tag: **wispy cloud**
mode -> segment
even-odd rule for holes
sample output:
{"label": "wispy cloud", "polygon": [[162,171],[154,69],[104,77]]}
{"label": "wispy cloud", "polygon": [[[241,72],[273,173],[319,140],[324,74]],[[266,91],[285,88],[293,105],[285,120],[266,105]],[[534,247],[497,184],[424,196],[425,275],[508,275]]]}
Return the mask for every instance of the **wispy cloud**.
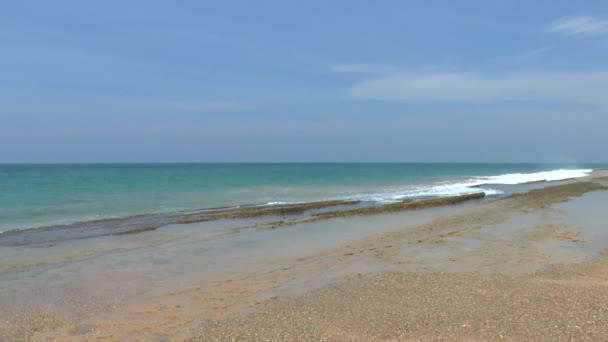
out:
{"label": "wispy cloud", "polygon": [[552,46],[543,46],[535,48],[526,50],[513,53],[507,55],[503,55],[491,58],[484,63],[492,65],[500,64],[498,65],[511,64],[519,64],[531,62],[538,60],[540,56],[544,55],[552,51],[555,48]]}
{"label": "wispy cloud", "polygon": [[466,72],[446,72],[402,73],[391,75],[383,75],[363,81],[350,88],[347,92],[348,98],[373,100],[423,102],[467,102],[471,103],[505,101],[552,101],[557,103],[570,102],[601,105],[608,105],[608,99],[605,95],[605,89],[608,89],[608,69],[598,71],[515,73],[502,76],[491,76],[480,73]]}
{"label": "wispy cloud", "polygon": [[573,16],[560,18],[552,23],[546,28],[546,32],[560,34],[564,36],[586,35],[587,36],[608,34],[608,20],[602,19],[596,17],[583,15]]}
{"label": "wispy cloud", "polygon": [[[406,72],[408,69],[398,66],[393,65],[371,64],[337,64],[329,67],[329,71],[337,73],[372,74],[378,75],[383,74],[393,74]],[[426,72],[445,72],[458,70],[453,65],[435,64],[433,65],[427,65],[418,67],[419,70]]]}
{"label": "wispy cloud", "polygon": [[541,47],[529,50],[514,54],[508,57],[510,59],[514,61],[522,61],[537,57],[537,56],[542,55],[553,50],[553,46],[544,46],[542,47]]}
{"label": "wispy cloud", "polygon": [[381,73],[394,71],[397,69],[393,67],[374,64],[338,64],[330,66],[329,70],[332,72],[343,73]]}
{"label": "wispy cloud", "polygon": [[220,100],[210,100],[208,101],[169,101],[157,104],[155,106],[167,109],[175,110],[188,111],[235,111],[248,109],[249,107],[242,103],[234,101]]}

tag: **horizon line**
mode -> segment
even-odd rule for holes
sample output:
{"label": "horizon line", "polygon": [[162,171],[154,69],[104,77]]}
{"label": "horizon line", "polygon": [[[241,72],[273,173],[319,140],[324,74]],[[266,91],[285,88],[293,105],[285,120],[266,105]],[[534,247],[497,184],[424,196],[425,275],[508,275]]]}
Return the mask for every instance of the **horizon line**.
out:
{"label": "horizon line", "polygon": [[0,162],[0,166],[7,165],[131,165],[154,164],[160,165],[175,164],[527,164],[556,165],[563,164],[567,165],[588,164],[608,164],[608,161],[602,162],[597,161],[591,162],[587,161],[577,162],[550,162],[528,161],[486,161],[482,162],[476,161],[174,161],[153,161],[131,162],[114,161],[110,162],[94,162],[88,161],[80,162],[62,161],[60,162]]}

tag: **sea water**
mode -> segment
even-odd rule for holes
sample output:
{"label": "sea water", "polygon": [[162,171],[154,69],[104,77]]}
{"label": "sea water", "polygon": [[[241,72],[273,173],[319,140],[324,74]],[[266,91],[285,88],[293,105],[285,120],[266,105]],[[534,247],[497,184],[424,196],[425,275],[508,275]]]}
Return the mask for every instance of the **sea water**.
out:
{"label": "sea water", "polygon": [[482,191],[489,195],[501,194],[500,184],[517,184],[546,180],[557,180],[580,177],[606,165],[492,164],[405,163],[397,164],[338,163],[258,164],[211,164],[96,164],[0,165],[0,232],[109,218],[117,218],[136,215],[218,207],[236,207],[246,205],[265,205],[343,199],[384,202],[431,197],[451,196]]}

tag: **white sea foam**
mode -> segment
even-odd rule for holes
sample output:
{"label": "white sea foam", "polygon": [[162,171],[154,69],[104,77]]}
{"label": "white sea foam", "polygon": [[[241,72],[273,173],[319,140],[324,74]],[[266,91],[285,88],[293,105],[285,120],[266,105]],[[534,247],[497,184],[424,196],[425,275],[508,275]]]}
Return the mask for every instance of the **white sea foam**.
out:
{"label": "white sea foam", "polygon": [[344,199],[355,199],[365,201],[372,201],[384,203],[390,203],[397,202],[407,199],[430,197],[445,197],[463,195],[483,192],[488,196],[504,194],[501,190],[492,188],[491,185],[515,185],[538,181],[554,181],[584,177],[590,174],[594,170],[588,169],[567,170],[561,169],[550,171],[524,174],[520,173],[494,176],[477,177],[461,182],[435,184],[433,185],[420,186],[399,191],[390,191],[378,193],[362,194],[348,196]]}
{"label": "white sea foam", "polygon": [[304,203],[306,202],[296,201],[271,201],[273,202],[268,202],[264,205],[268,206],[283,205],[299,204]]}
{"label": "white sea foam", "polygon": [[504,193],[499,190],[488,188],[471,188],[469,183],[453,183],[451,184],[443,184],[431,186],[422,186],[401,191],[381,193],[365,194],[350,196],[349,199],[356,199],[364,201],[372,201],[386,203],[398,202],[407,199],[411,199],[429,197],[445,197],[462,195],[483,192],[487,195],[496,195]]}
{"label": "white sea foam", "polygon": [[588,169],[580,169],[570,170],[560,169],[558,170],[524,174],[520,173],[500,175],[498,176],[482,177],[478,177],[473,181],[478,183],[474,185],[489,184],[498,184],[513,185],[539,181],[554,181],[584,177],[590,174],[594,170]]}

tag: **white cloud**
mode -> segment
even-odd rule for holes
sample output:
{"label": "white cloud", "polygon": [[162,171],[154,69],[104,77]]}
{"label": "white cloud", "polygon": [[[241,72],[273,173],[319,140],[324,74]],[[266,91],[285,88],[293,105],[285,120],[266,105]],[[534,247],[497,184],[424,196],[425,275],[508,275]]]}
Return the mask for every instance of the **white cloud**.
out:
{"label": "white cloud", "polygon": [[502,101],[536,101],[573,102],[591,104],[608,105],[608,98],[604,95],[608,85],[608,71],[591,71],[516,73],[503,76],[491,76],[480,73],[464,72],[444,72],[404,73],[380,76],[363,81],[348,89],[347,96],[354,99],[362,99],[396,101],[453,102],[467,102],[472,103]]}
{"label": "white cloud", "polygon": [[590,16],[579,15],[579,16],[564,17],[557,20],[550,24],[546,29],[547,32],[552,33],[557,33],[565,36],[584,35],[601,35],[608,34],[608,20],[606,20]]}

